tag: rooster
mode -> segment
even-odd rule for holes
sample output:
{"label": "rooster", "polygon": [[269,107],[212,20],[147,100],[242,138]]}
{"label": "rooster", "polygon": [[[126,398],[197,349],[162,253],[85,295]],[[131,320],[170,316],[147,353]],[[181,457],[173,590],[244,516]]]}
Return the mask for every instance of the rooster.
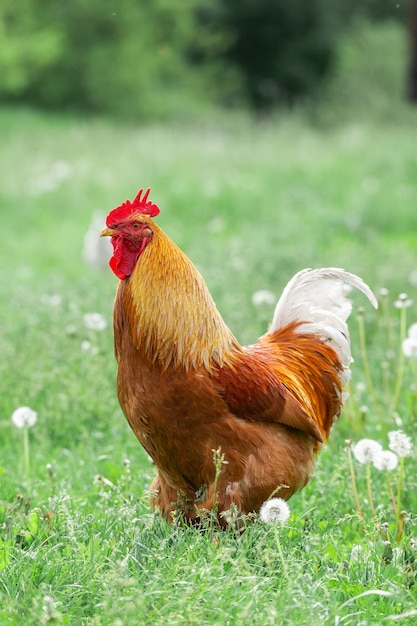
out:
{"label": "rooster", "polygon": [[327,439],[334,419],[339,416],[345,395],[344,388],[349,378],[351,357],[347,320],[352,307],[344,292],[345,283],[360,290],[377,309],[377,301],[369,287],[358,277],[341,269],[331,268],[300,271],[286,286],[277,304],[269,330],[253,345],[241,346],[221,317],[202,277],[194,265],[153,220],[160,210],[141,189],[133,202],[127,201],[110,212],[101,236],[110,236],[114,251],[109,266],[120,280],[114,304],[114,330],[115,356],[118,364],[117,387],[120,405],[133,431],[156,465],[157,474],[150,488],[152,503],[170,522],[179,512],[187,522],[198,521],[208,511],[214,511],[222,526],[226,526],[230,510],[239,516],[259,511],[260,506],[273,495],[286,499],[307,484],[312,475],[316,454]]}

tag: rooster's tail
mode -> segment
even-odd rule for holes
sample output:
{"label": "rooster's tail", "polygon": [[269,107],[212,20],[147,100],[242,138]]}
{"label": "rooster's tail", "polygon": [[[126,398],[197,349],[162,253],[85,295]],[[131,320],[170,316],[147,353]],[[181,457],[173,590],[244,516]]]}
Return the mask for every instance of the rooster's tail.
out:
{"label": "rooster's tail", "polygon": [[349,285],[358,289],[368,298],[373,306],[377,309],[378,305],[375,295],[362,279],[355,275],[338,268],[324,268],[316,270],[306,269],[296,274],[285,288],[277,304],[269,332],[269,334],[293,322],[302,322],[298,328],[299,332],[313,334],[318,336],[335,350],[343,367],[341,374],[341,380],[343,387],[350,375],[350,365],[352,360],[348,327],[346,322],[352,310],[352,304],[346,295],[345,285]]}

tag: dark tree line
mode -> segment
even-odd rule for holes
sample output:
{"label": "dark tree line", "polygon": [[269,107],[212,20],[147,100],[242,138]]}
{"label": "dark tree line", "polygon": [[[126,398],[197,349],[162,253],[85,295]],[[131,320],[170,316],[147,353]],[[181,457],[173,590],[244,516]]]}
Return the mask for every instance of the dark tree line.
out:
{"label": "dark tree line", "polygon": [[[315,96],[332,71],[339,37],[357,16],[369,20],[396,19],[405,21],[408,10],[407,3],[396,0],[250,0],[70,0],[3,0],[0,4],[0,31],[3,39],[0,48],[0,101],[5,102],[21,102],[52,109],[74,109],[140,118],[187,114],[187,108],[203,106],[208,102],[228,106],[248,106],[259,111],[267,111],[277,106],[290,105]],[[410,98],[416,98],[416,51],[415,0],[409,0],[414,6],[413,61],[410,71]]]}
{"label": "dark tree line", "polygon": [[409,73],[408,96],[412,103],[417,103],[417,0],[412,0],[410,12],[410,60]]}

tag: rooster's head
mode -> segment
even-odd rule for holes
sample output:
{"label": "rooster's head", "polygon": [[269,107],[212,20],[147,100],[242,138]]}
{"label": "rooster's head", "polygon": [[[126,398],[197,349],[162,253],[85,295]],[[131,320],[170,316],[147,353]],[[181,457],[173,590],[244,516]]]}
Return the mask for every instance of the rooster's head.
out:
{"label": "rooster's head", "polygon": [[147,189],[142,198],[143,190],[142,188],[133,201],[128,200],[111,211],[107,217],[106,222],[107,227],[101,232],[101,236],[110,236],[114,251],[113,255],[110,261],[110,266],[117,277],[122,280],[131,275],[138,259],[153,237],[153,228],[152,218],[159,214],[160,210],[156,204],[147,199],[151,189]]}

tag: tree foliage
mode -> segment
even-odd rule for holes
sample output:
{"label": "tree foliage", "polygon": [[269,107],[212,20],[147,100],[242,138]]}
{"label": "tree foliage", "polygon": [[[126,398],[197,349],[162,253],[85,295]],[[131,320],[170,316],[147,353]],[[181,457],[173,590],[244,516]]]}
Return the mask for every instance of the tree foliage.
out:
{"label": "tree foliage", "polygon": [[354,0],[335,3],[330,0],[239,0],[70,0],[3,0],[0,6],[0,99],[7,102],[23,102],[49,109],[76,109],[139,118],[187,115],[193,107],[210,103],[249,105],[259,111],[285,103],[292,103],[316,93],[331,70],[339,34],[354,13],[381,18],[400,14],[406,10],[390,0]]}

